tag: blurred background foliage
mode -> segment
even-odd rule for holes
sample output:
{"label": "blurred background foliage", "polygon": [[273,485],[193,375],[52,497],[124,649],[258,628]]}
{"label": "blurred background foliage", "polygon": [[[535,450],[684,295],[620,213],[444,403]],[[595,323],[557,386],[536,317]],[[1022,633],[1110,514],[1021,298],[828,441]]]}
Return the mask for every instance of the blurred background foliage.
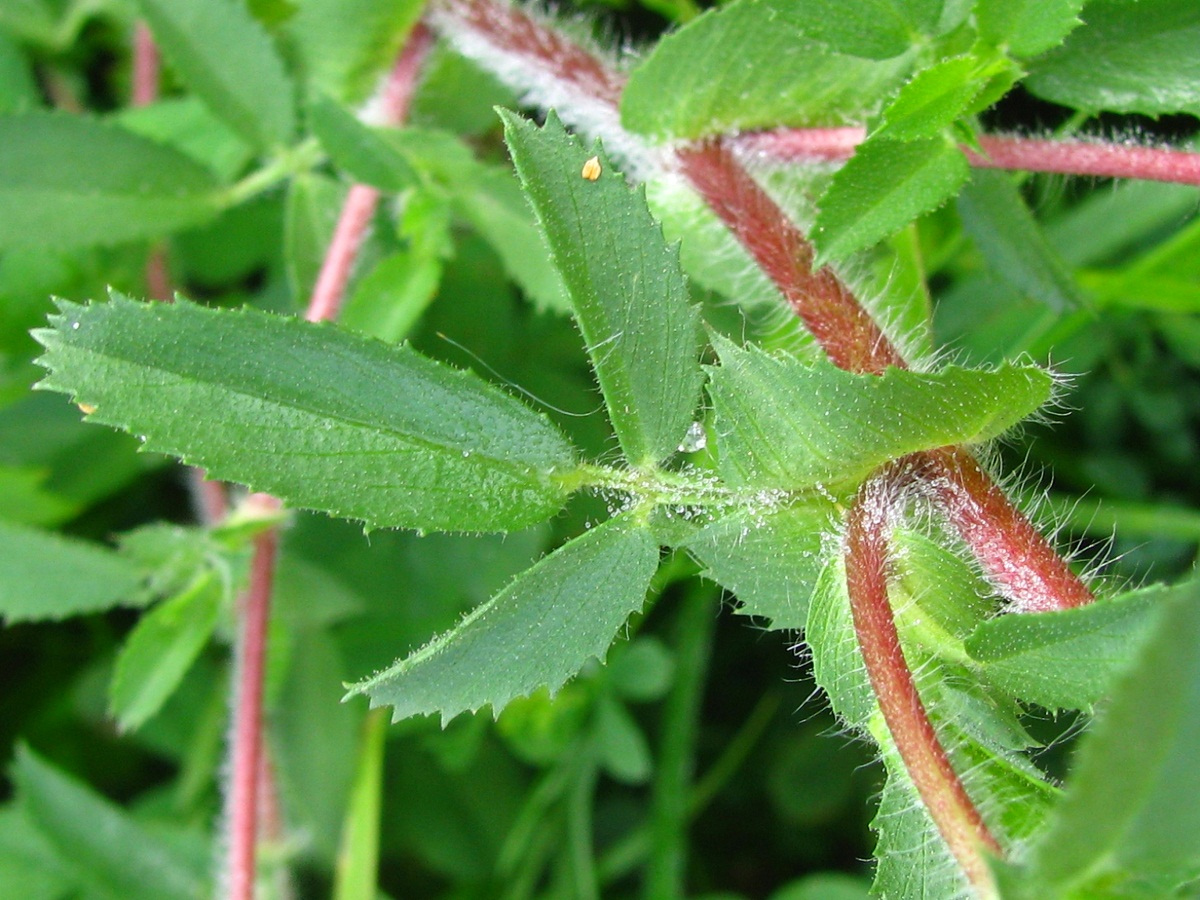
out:
{"label": "blurred background foliage", "polygon": [[[342,705],[342,684],[366,676],[444,629],[595,513],[584,497],[553,524],[503,538],[372,532],[318,515],[294,514],[286,531],[269,664],[270,736],[285,825],[268,858],[288,870],[297,896],[329,896],[341,829],[368,772],[371,746],[382,747],[381,889],[393,897],[572,897],[572,861],[594,852],[604,897],[634,896],[655,835],[649,800],[679,754],[695,756],[687,863],[694,897],[848,900],[867,896],[871,809],[883,777],[867,748],[842,735],[812,683],[797,637],[753,627],[685,558],[671,559],[658,577],[652,602],[610,654],[551,701],[541,695],[515,702],[500,716],[408,721],[383,729],[360,698]],[[1200,237],[1196,188],[1030,175],[1021,186],[1047,265],[1009,267],[994,234],[1026,225],[998,220],[985,175],[959,201],[925,217],[902,237],[924,262],[934,303],[937,344],[948,357],[983,364],[1024,355],[1052,363],[1064,377],[1057,410],[1000,448],[1008,469],[1024,472],[1015,485],[1114,579],[1137,583],[1174,578],[1193,566],[1200,534]],[[225,619],[160,712],[123,734],[109,717],[106,693],[118,652],[139,616],[122,609],[50,622],[10,622],[0,632],[0,759],[8,771],[22,744],[54,768],[22,763],[19,778],[0,781],[0,895],[38,900],[122,896],[119,881],[91,878],[72,853],[62,800],[83,789],[207,872],[224,755],[230,625]],[[198,546],[186,471],[162,458],[138,453],[134,438],[87,424],[61,397],[29,392],[38,375],[28,330],[42,324],[55,296],[82,301],[114,288],[145,297],[146,243],[99,248],[26,247],[0,253],[0,524],[35,526],[111,546],[148,527],[149,541]],[[441,195],[409,196],[397,229],[383,211],[358,264],[347,315],[379,328],[379,299],[399,285],[430,305],[411,336],[422,351],[531,392],[581,448],[602,456],[610,439],[582,347],[571,321],[516,287],[494,236]],[[46,107],[111,115],[132,129],[181,144],[228,180],[248,171],[250,149],[180,91],[168,69],[166,99],[147,110],[129,110],[131,10],[116,0],[10,0],[0,5],[0,116]],[[268,191],[165,243],[170,272],[180,292],[212,304],[300,312],[347,184],[336,171],[320,166],[288,187]],[[473,66],[439,48],[416,99],[413,121],[455,131],[491,166],[505,163],[493,106],[516,100]],[[603,40],[646,40],[698,12],[689,0],[583,3]],[[1068,113],[1018,91],[990,114],[988,126],[1037,133],[1081,127]],[[256,0],[249,5],[295,66],[305,65],[304,15],[289,0]],[[1105,118],[1086,127],[1122,138],[1192,140],[1195,119]],[[205,548],[233,578],[245,563],[244,541]],[[1061,767],[1072,722],[1037,724],[1057,744],[1047,762]],[[107,866],[131,850],[119,833]],[[708,317],[719,326],[731,312],[717,302]],[[1070,295],[1072,303],[1046,303],[1046,291]]]}

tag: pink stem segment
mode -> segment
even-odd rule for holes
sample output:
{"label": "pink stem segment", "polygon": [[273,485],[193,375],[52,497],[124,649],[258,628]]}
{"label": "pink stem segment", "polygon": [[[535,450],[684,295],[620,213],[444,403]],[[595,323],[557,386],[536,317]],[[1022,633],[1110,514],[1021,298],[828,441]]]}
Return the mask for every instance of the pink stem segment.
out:
{"label": "pink stem segment", "polygon": [[[381,195],[377,189],[368,185],[355,184],[350,189],[344,202],[334,234],[323,261],[305,316],[308,321],[328,321],[336,318],[340,310],[356,255],[377,207]],[[421,66],[433,42],[433,35],[425,25],[419,23],[413,30],[383,89],[380,114],[384,124],[395,125],[403,122],[407,115]]]}
{"label": "pink stem segment", "polygon": [[870,681],[884,719],[907,772],[941,836],[980,896],[994,896],[995,890],[982,849],[999,855],[1001,850],[959,778],[930,721],[902,649],[889,599],[888,580],[888,544],[893,516],[899,513],[897,489],[903,478],[904,461],[889,466],[862,486],[848,514],[845,559],[848,594],[854,627]]}
{"label": "pink stem segment", "polygon": [[160,56],[158,49],[150,30],[145,23],[139,22],[135,27],[133,56],[132,91],[131,101],[133,106],[145,106],[157,100],[159,91]]}
{"label": "pink stem segment", "polygon": [[[1200,186],[1200,153],[1172,149],[1083,141],[1056,141],[1028,138],[985,135],[979,138],[980,152],[963,146],[968,161],[975,167],[1055,173],[1071,175],[1151,180]],[[866,136],[865,129],[857,127],[818,129],[788,129],[744,135],[738,139],[739,147],[781,160],[835,162],[848,159]]]}
{"label": "pink stem segment", "polygon": [[[263,680],[266,649],[266,636],[278,543],[278,531],[272,527],[255,537],[249,585],[242,602],[237,656],[231,784],[228,799],[228,900],[253,900],[255,883],[257,838],[259,829],[259,777],[263,763]],[[255,494],[249,499],[266,512],[279,509],[279,501],[269,495]]]}

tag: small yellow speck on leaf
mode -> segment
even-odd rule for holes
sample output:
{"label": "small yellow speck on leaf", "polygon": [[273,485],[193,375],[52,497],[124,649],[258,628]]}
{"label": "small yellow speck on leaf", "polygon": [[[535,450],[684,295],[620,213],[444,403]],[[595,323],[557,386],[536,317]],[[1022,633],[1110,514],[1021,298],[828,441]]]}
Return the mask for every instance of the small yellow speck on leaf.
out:
{"label": "small yellow speck on leaf", "polygon": [[86,415],[90,415],[95,412],[97,408],[93,405],[88,404],[84,403],[78,403],[77,405],[80,410]]}
{"label": "small yellow speck on leaf", "polygon": [[586,161],[582,168],[581,174],[583,178],[589,181],[596,181],[600,176],[602,172],[602,168],[598,156],[593,156]]}

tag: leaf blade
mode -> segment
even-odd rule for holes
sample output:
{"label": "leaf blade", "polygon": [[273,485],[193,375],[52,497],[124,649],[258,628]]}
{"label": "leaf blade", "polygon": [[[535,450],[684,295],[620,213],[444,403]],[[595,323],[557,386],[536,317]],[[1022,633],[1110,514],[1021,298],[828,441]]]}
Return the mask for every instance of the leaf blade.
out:
{"label": "leaf blade", "polygon": [[1032,883],[1053,889],[1108,889],[1140,885],[1155,896],[1167,896],[1200,872],[1200,813],[1193,800],[1200,787],[1200,772],[1194,764],[1194,750],[1200,734],[1200,607],[1195,580],[1180,586],[1147,642],[1142,646],[1137,663],[1124,675],[1109,705],[1079,751],[1074,769],[1068,779],[1066,797],[1028,857]]}
{"label": "leaf blade", "polygon": [[0,521],[0,611],[6,623],[51,619],[56,620],[70,616],[102,611],[120,605],[135,605],[141,574],[138,568],[114,552],[98,545]]}
{"label": "leaf blade", "polygon": [[474,711],[489,703],[496,715],[508,701],[546,686],[553,695],[590,657],[602,657],[626,618],[641,607],[658,560],[658,547],[649,531],[626,512],[560,547],[513,580],[503,591],[468,615],[458,626],[382,672],[351,687],[351,694],[367,694],[373,706],[392,705],[394,721],[416,714],[439,712],[444,723],[463,711]]}
{"label": "leaf blade", "polygon": [[1034,367],[1006,365],[994,371],[976,371],[953,367],[931,374],[891,368],[881,376],[849,374],[824,361],[807,365],[789,356],[772,356],[755,347],[740,349],[725,339],[715,342],[722,365],[711,368],[709,390],[716,412],[720,472],[729,483],[764,489],[798,489],[818,484],[857,483],[882,462],[924,449],[991,439],[1048,400],[1053,382],[1048,374]]}
{"label": "leaf blade", "polygon": [[819,209],[811,236],[817,252],[817,265],[845,258],[876,243],[899,230],[913,219],[940,206],[958,191],[971,174],[965,155],[953,143],[939,136],[901,142],[881,137],[871,139],[858,146],[853,157],[839,170],[819,202]]}
{"label": "leaf blade", "polygon": [[1200,57],[1194,51],[1200,40],[1200,5],[1172,0],[1143,0],[1135,4],[1102,0],[1092,0],[1084,10],[1085,25],[1070,33],[1063,45],[1030,64],[1025,86],[1038,97],[1086,110],[1152,114],[1181,112],[1200,114]]}
{"label": "leaf blade", "polygon": [[[587,150],[552,117],[542,129],[510,114],[504,114],[506,138],[515,163],[567,288],[615,429],[627,457],[636,466],[653,465],[674,453],[691,423],[703,378],[699,362],[699,315],[691,305],[676,248],[668,245],[649,213],[642,191],[630,191],[613,170],[602,150]],[[583,167],[593,155],[602,169],[595,180],[582,175]]]}
{"label": "leaf blade", "polygon": [[212,572],[202,574],[188,589],[164,601],[139,621],[119,652],[115,670],[109,689],[109,707],[121,731],[135,731],[158,711],[175,690],[211,636],[216,626],[223,596],[222,586]]}
{"label": "leaf blade", "polygon": [[61,859],[79,874],[82,882],[114,898],[184,900],[195,900],[205,894],[204,860],[186,856],[129,816],[127,812],[42,760],[23,745],[17,751],[13,775],[21,802],[40,831],[53,844]]}
{"label": "leaf blade", "polygon": [[263,150],[287,145],[295,135],[295,89],[269,36],[243,4],[227,0],[135,0],[167,58],[214,113],[255,146]]}
{"label": "leaf blade", "polygon": [[[632,73],[621,99],[621,123],[632,131],[658,139],[687,139],[760,127],[836,125],[859,118],[904,77],[910,65],[908,55],[881,62],[835,53],[818,41],[803,37],[807,20],[788,0],[739,0],[719,10],[710,11],[659,42],[646,60]],[[729,47],[754,47],[754,54],[729,53]]]}
{"label": "leaf blade", "polygon": [[290,503],[364,521],[373,526],[447,530],[505,530],[545,519],[558,510],[570,491],[558,476],[574,467],[573,449],[548,420],[477,377],[428,360],[407,347],[393,347],[333,329],[249,310],[234,312],[211,310],[182,301],[172,304],[139,304],[115,294],[112,302],[81,307],[66,303],[53,328],[37,332],[47,351],[41,360],[50,373],[40,386],[90,398],[95,420],[146,436],[146,447],[194,461],[214,475],[274,493]]}
{"label": "leaf blade", "polygon": [[981,666],[983,676],[1018,698],[1048,708],[1088,709],[1103,697],[1115,672],[1128,662],[1130,647],[1140,642],[1157,621],[1158,607],[1164,600],[1162,589],[1152,589],[1094,603],[1074,610],[1057,611],[1035,616],[1003,616],[981,623],[966,642],[966,649]]}
{"label": "leaf blade", "polygon": [[0,249],[48,244],[71,246],[114,243],[159,236],[184,227],[198,224],[218,213],[223,203],[212,172],[182,154],[120,128],[88,118],[57,113],[36,112],[0,118],[0,170],[5,174],[0,186]]}

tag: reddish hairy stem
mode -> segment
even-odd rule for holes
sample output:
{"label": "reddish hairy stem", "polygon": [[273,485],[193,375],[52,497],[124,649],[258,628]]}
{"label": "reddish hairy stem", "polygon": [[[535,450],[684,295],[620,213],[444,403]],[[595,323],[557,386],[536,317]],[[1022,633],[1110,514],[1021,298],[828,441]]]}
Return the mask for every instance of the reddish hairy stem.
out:
{"label": "reddish hairy stem", "polygon": [[854,627],[870,681],[884,719],[907,772],[941,836],[980,896],[993,896],[995,891],[982,849],[999,855],[1001,850],[966,791],[941,744],[924,707],[902,649],[889,599],[887,573],[890,523],[898,502],[896,494],[900,466],[891,466],[862,486],[848,514],[845,556],[847,587]]}
{"label": "reddish hairy stem", "polygon": [[812,271],[813,251],[803,234],[736,159],[728,146],[719,139],[681,148],[676,154],[680,170],[776,285],[836,366],[852,371],[880,373],[889,366],[906,366],[899,353],[841,280],[827,267]]}
{"label": "reddish hairy stem", "polygon": [[[250,584],[243,602],[238,650],[232,759],[232,778],[228,800],[229,840],[227,875],[230,900],[253,900],[258,833],[278,834],[282,828],[263,736],[262,696],[267,624],[279,535],[272,527],[255,538]],[[354,185],[349,192],[304,316],[310,321],[330,320],[338,314],[354,258],[378,201],[380,192],[368,186]],[[413,31],[390,74],[381,98],[381,116],[387,124],[397,124],[406,118],[420,68],[432,43],[432,34],[420,24]],[[250,501],[266,512],[280,509],[280,501],[266,494],[254,494]]]}
{"label": "reddish hairy stem", "polygon": [[[343,302],[351,270],[359,248],[376,209],[380,196],[379,190],[367,185],[355,184],[349,190],[315,284],[305,316],[308,321],[325,321],[335,319]],[[384,124],[397,125],[406,118],[421,66],[432,44],[432,34],[426,26],[418,24],[413,30],[383,89],[380,116]]]}
{"label": "reddish hairy stem", "polygon": [[1011,601],[1013,612],[1038,612],[1082,606],[1093,601],[1094,596],[1081,579],[1074,574],[1049,542],[1013,505],[969,452],[960,447],[947,447],[921,454],[923,477],[932,488],[943,512],[963,537],[993,583]]}
{"label": "reddish hairy stem", "polygon": [[616,109],[626,80],[588,51],[551,28],[546,27],[515,6],[486,0],[451,0],[440,7],[461,26],[484,36],[499,49],[538,63],[560,82],[566,82],[582,94]]}
{"label": "reddish hairy stem", "polygon": [[[235,681],[232,768],[228,806],[228,900],[253,900],[256,868],[256,851],[259,826],[259,776],[263,762],[263,682],[267,627],[278,544],[278,531],[272,527],[255,537],[249,585],[242,600]],[[250,498],[266,512],[279,509],[279,500],[264,494],[256,494]]]}
{"label": "reddish hairy stem", "polygon": [[[846,286],[828,267],[812,272],[813,250],[804,235],[740,164],[727,140],[714,139],[680,148],[676,153],[677,166],[779,289],[836,365],[854,372],[880,373],[889,366],[906,367],[903,357]],[[1091,599],[1090,592],[982,471],[969,478],[970,465],[945,473],[957,487],[958,511],[950,518],[993,579],[1013,594],[1028,585],[1038,585],[1040,592],[1029,604],[1019,600],[1017,608],[1066,608]],[[523,55],[548,77],[567,81],[591,99],[609,105],[614,116],[624,81],[600,60],[516,8],[489,0],[453,0],[441,7],[452,26],[489,42],[498,50]],[[780,153],[785,150],[796,158],[837,160],[847,158],[864,136],[861,128],[774,131],[738,139],[745,147]],[[997,162],[1014,139],[990,138],[984,144]]]}
{"label": "reddish hairy stem", "polygon": [[[1061,141],[986,135],[979,138],[980,152],[964,146],[964,151],[971,165],[976,167],[1089,176],[1151,180],[1200,186],[1200,153],[1181,150],[1081,141]],[[858,127],[819,129],[785,129],[742,136],[737,140],[740,146],[781,160],[840,161],[849,158],[866,136],[865,129]]]}

